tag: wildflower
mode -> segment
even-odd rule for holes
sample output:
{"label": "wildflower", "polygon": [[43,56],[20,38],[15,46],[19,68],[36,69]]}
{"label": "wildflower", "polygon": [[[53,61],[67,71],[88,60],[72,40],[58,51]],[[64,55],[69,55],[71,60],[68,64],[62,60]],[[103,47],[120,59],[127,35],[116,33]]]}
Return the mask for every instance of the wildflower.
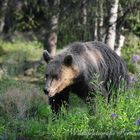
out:
{"label": "wildflower", "polygon": [[130,76],[129,81],[129,83],[133,83],[137,82],[137,78],[134,76]]}
{"label": "wildflower", "polygon": [[111,114],[112,119],[113,118],[117,117],[117,114]]}
{"label": "wildflower", "polygon": [[136,121],[136,122],[133,123],[136,125],[140,125],[140,118],[139,117]]}
{"label": "wildflower", "polygon": [[140,60],[140,56],[136,55],[133,55],[132,58],[133,62],[138,62],[136,61]]}

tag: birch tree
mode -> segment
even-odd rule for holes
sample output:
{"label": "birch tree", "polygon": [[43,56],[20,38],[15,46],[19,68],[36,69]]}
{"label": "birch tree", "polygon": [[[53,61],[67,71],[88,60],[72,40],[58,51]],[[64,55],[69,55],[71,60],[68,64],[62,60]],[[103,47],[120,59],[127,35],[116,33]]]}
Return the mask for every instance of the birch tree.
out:
{"label": "birch tree", "polygon": [[97,5],[98,9],[98,19],[97,23],[98,29],[97,33],[98,39],[99,41],[103,41],[103,0],[98,0],[97,4],[98,6]]}
{"label": "birch tree", "polygon": [[114,50],[115,43],[116,37],[116,24],[118,13],[118,8],[119,0],[110,0],[110,6],[109,21],[107,31],[106,37],[105,41],[108,46],[113,50]]}
{"label": "birch tree", "polygon": [[49,8],[49,9],[51,12],[48,18],[48,24],[46,24],[46,30],[47,28],[46,32],[45,37],[43,44],[44,44],[44,49],[47,49],[51,56],[54,56],[56,52],[57,44],[57,36],[58,20],[59,14],[57,10],[59,7],[60,1],[58,0],[48,0]]}

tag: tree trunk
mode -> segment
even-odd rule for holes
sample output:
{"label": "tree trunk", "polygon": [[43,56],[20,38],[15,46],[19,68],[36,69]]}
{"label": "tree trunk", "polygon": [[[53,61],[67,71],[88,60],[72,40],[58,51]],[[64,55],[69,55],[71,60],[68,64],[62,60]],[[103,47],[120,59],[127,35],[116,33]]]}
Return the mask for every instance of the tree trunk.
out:
{"label": "tree trunk", "polygon": [[47,49],[51,56],[54,56],[56,54],[57,42],[57,36],[56,32],[50,32],[47,40]]}
{"label": "tree trunk", "polygon": [[117,11],[118,13],[118,8],[119,0],[110,0],[111,5],[110,9],[109,18],[109,22],[107,32],[105,41],[108,46],[113,50],[114,50],[115,43],[116,37],[116,23],[118,14]]}
{"label": "tree trunk", "polygon": [[0,8],[1,6],[0,13],[1,13],[0,16],[0,35],[2,33],[4,28],[5,22],[4,23],[5,19],[5,15],[7,7],[7,4],[8,0],[2,0],[4,1],[0,1]]}
{"label": "tree trunk", "polygon": [[12,0],[8,0],[7,5],[6,13],[5,14],[5,18],[4,22],[6,22],[4,24],[3,33],[8,34],[9,34],[13,27],[14,23],[14,14],[13,16],[14,12],[15,8],[14,10],[16,2],[17,1]]}
{"label": "tree trunk", "polygon": [[87,9],[87,0],[82,0],[82,6],[81,11],[81,15],[82,19],[81,17],[82,21],[82,28],[84,29],[82,35],[82,40],[85,40],[87,37],[87,14],[88,16]]}
{"label": "tree trunk", "polygon": [[[59,15],[57,14],[60,14],[55,11],[54,14],[53,12],[49,18],[49,20],[46,28],[47,30],[45,35],[44,44],[44,49],[45,49],[49,52],[51,56],[54,56],[56,54],[57,42],[57,33],[58,23],[58,19]],[[48,0],[49,6],[51,11],[52,9],[52,12],[54,8],[55,9],[58,5],[59,7],[59,0]]]}
{"label": "tree trunk", "polygon": [[97,32],[98,40],[99,41],[103,41],[103,0],[99,0],[101,1],[98,0],[98,20],[97,22],[98,26],[97,24],[98,28],[97,26],[98,30]]}
{"label": "tree trunk", "polygon": [[0,35],[2,33],[4,25],[4,17],[3,15],[0,19]]}
{"label": "tree trunk", "polygon": [[83,21],[83,25],[86,25],[87,23],[87,11],[86,4],[86,0],[83,0],[82,7],[82,11]]}
{"label": "tree trunk", "polygon": [[98,31],[98,22],[97,15],[95,15],[94,30],[94,40],[98,40],[98,35],[97,37]]}
{"label": "tree trunk", "polygon": [[115,51],[120,57],[121,55],[121,50],[124,44],[125,38],[125,36],[121,34],[119,34],[118,40],[118,44],[116,49]]}
{"label": "tree trunk", "polygon": [[93,1],[94,7],[95,8],[91,8],[92,12],[92,16],[94,17],[93,22],[93,26],[92,24],[93,28],[93,40],[98,40],[98,35],[97,37],[98,31],[98,14],[97,10],[98,12],[97,3],[98,5],[97,1]]}

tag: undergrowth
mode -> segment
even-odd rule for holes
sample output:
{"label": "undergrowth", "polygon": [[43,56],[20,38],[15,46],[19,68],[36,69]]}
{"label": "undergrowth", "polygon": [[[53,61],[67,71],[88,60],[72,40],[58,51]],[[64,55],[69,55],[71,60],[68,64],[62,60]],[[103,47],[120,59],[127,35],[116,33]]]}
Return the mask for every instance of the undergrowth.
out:
{"label": "undergrowth", "polygon": [[[105,139],[134,139],[139,137],[140,133],[140,91],[135,83],[134,88],[130,88],[129,90],[122,92],[118,97],[117,104],[115,108],[112,100],[108,105],[102,96],[98,95],[95,98],[95,104],[90,104],[92,109],[96,103],[96,112],[90,115],[88,106],[82,101],[78,98],[75,95],[71,94],[70,99],[70,107],[68,112],[63,107],[58,119],[52,121],[52,113],[47,101],[47,97],[43,94],[42,89],[33,85],[22,82],[17,82],[13,80],[7,78],[0,81],[0,87],[2,87],[0,91],[0,139],[18,139],[22,138],[27,139],[47,139],[45,140],[52,139],[96,139],[100,138]],[[6,85],[8,86],[3,86],[3,84]]]}

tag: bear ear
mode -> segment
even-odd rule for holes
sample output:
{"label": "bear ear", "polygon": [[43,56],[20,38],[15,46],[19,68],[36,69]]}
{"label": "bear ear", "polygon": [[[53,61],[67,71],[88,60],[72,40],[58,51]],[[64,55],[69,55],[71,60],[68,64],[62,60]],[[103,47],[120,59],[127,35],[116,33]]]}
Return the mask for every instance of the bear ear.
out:
{"label": "bear ear", "polygon": [[48,63],[52,58],[48,51],[46,50],[44,50],[43,55],[44,60]]}
{"label": "bear ear", "polygon": [[71,66],[71,65],[73,61],[73,56],[72,55],[69,55],[65,56],[64,60],[64,64],[67,66]]}

